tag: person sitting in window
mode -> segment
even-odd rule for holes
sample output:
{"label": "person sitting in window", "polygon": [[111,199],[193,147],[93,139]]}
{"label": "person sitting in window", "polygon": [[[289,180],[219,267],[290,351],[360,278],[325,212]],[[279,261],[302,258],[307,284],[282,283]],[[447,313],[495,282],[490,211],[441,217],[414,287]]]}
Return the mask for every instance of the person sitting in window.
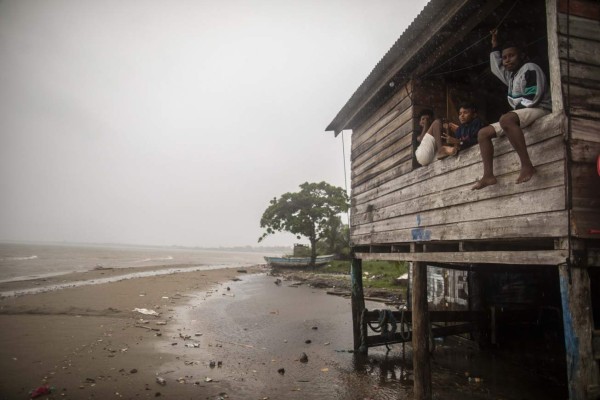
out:
{"label": "person sitting in window", "polygon": [[459,116],[460,126],[450,122],[445,122],[440,119],[436,119],[426,131],[417,138],[421,142],[415,152],[416,159],[419,164],[424,166],[430,164],[435,158],[442,159],[448,156],[457,154],[458,150],[467,148],[477,143],[477,133],[484,125],[477,115],[477,108],[471,103],[464,103],[459,106]]}
{"label": "person sitting in window", "polygon": [[506,43],[502,48],[502,53],[498,47],[497,30],[492,30],[492,51],[490,55],[491,70],[502,82],[508,86],[508,102],[513,110],[501,116],[499,122],[482,128],[477,135],[483,163],[483,176],[471,189],[478,190],[497,183],[493,170],[493,160],[494,148],[491,139],[505,134],[519,157],[521,165],[520,173],[516,181],[517,184],[529,181],[536,171],[530,159],[522,129],[532,124],[533,122],[551,111],[551,102],[544,73],[538,65],[527,61],[526,56],[521,47],[513,43]]}
{"label": "person sitting in window", "polygon": [[477,135],[480,129],[485,126],[482,120],[479,118],[475,104],[468,102],[460,104],[458,118],[459,118],[460,126],[452,123],[448,124],[449,130],[453,132],[453,136],[451,136],[446,132],[442,134],[442,139],[453,149],[444,153],[443,157],[456,154],[459,150],[463,150],[478,143]]}
{"label": "person sitting in window", "polygon": [[421,132],[417,138],[417,142],[420,143],[434,120],[434,112],[430,109],[425,109],[420,112],[418,116],[419,120],[419,125],[421,128]]}

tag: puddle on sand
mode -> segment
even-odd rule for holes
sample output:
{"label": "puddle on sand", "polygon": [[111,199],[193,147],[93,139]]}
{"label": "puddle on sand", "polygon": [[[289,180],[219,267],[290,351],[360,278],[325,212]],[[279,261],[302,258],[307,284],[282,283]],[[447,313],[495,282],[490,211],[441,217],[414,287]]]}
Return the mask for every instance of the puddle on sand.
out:
{"label": "puddle on sand", "polygon": [[[410,346],[392,345],[390,353],[383,347],[369,349],[368,358],[348,352],[353,343],[351,321],[350,300],[328,295],[322,290],[305,286],[291,287],[288,281],[276,286],[274,277],[263,275],[242,276],[242,281],[228,283],[199,296],[192,303],[177,309],[177,327],[170,326],[161,350],[167,352],[175,352],[179,357],[177,362],[163,366],[163,371],[173,377],[188,376],[189,380],[201,383],[200,393],[209,394],[225,392],[231,398],[308,399],[412,399],[412,378]],[[435,399],[563,399],[566,392],[549,386],[532,373],[524,376],[510,367],[480,352],[463,348],[451,348],[439,343],[433,361],[433,391]],[[380,303],[366,303],[369,309],[382,308]],[[179,333],[191,336],[186,342],[179,338]],[[304,352],[309,362],[303,363],[299,360]],[[221,362],[221,366],[210,367],[210,361]],[[184,346],[198,342],[199,348]],[[206,377],[212,379],[214,383],[205,383]],[[172,341],[179,341],[178,346],[171,346]]]}

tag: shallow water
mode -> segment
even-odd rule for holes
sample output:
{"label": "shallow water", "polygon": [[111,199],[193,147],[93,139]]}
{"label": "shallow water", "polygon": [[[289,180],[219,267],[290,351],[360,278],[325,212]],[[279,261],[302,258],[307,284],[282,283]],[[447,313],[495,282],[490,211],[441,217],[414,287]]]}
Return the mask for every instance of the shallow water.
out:
{"label": "shallow water", "polygon": [[242,267],[265,262],[263,256],[274,255],[269,253],[171,248],[124,246],[61,244],[7,243],[0,243],[0,283],[61,275],[66,273],[88,271],[98,267],[111,268],[133,268],[151,266],[208,266]]}
{"label": "shallow water", "polygon": [[[362,357],[349,352],[352,347],[352,337],[350,300],[328,295],[324,291],[303,286],[290,288],[290,282],[285,282],[280,286],[274,284],[275,277],[263,275],[242,276],[242,281],[229,283],[212,292],[201,294],[188,305],[177,310],[178,318],[181,323],[161,345],[161,351],[175,352],[181,359],[163,369],[173,376],[189,376],[201,380],[207,376],[215,381],[230,398],[311,399],[412,399],[412,375],[410,346],[392,345],[390,353],[383,347],[369,349],[369,357]],[[535,370],[511,361],[510,357],[500,356],[463,347],[447,346],[439,340],[432,359],[434,399],[562,399],[567,397],[564,383],[546,379]],[[172,347],[170,341],[180,333],[191,335],[190,342],[197,342],[200,348]],[[208,368],[210,360],[222,362],[222,367]],[[381,308],[381,304],[367,302],[367,309]],[[299,362],[302,352],[308,356],[308,363]],[[284,374],[277,373],[280,368],[286,369]],[[211,390],[208,382],[205,390]],[[185,365],[186,361],[194,366]]]}

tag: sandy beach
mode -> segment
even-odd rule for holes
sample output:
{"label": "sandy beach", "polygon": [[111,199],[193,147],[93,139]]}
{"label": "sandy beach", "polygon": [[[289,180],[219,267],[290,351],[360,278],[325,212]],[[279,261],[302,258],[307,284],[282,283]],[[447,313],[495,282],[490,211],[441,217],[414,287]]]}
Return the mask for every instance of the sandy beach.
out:
{"label": "sandy beach", "polygon": [[[164,268],[102,269],[42,279],[0,283],[0,324],[0,399],[27,399],[31,390],[46,385],[54,390],[40,399],[138,399],[159,397],[170,399],[412,399],[412,375],[410,346],[393,345],[390,353],[383,347],[370,349],[368,357],[352,354],[350,299],[327,295],[325,290],[270,276],[264,267],[228,268],[189,272],[182,266],[180,272],[163,274],[174,269],[172,265]],[[561,383],[544,381],[530,365],[517,366],[510,358],[442,342],[437,342],[432,368],[435,399],[562,399]],[[101,283],[144,271],[159,275]],[[36,289],[40,293],[19,295],[5,294]],[[376,309],[383,305],[367,301],[367,308]],[[76,285],[83,281],[96,284]],[[158,315],[143,314],[155,311]],[[46,290],[58,286],[62,289]]]}
{"label": "sandy beach", "polygon": [[[46,385],[54,388],[51,398],[148,398],[163,395],[173,398],[186,398],[199,393],[197,385],[178,384],[171,378],[167,385],[161,386],[155,381],[163,365],[176,358],[175,354],[157,352],[157,345],[168,325],[172,323],[174,308],[188,301],[190,295],[211,289],[217,290],[222,283],[230,281],[240,275],[236,268],[181,273],[124,280],[103,284],[88,285],[27,295],[4,297],[0,299],[0,365],[0,399],[26,399],[30,390]],[[106,269],[72,274],[51,278],[0,284],[0,292],[19,290],[122,275],[132,272],[127,269]],[[205,396],[219,395],[218,384],[200,392]],[[154,316],[132,311],[137,308],[156,311],[160,315]],[[183,338],[178,345],[185,346]],[[257,267],[248,272],[257,272]]]}

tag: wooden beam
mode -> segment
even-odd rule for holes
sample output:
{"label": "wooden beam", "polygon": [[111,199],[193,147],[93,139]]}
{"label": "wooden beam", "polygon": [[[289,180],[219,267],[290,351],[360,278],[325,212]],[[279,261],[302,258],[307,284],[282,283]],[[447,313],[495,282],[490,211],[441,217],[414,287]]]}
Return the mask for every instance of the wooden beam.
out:
{"label": "wooden beam", "polygon": [[557,12],[557,7],[556,0],[546,0],[547,33],[548,41],[549,76],[551,93],[552,105],[553,112],[564,112],[563,96],[561,82],[561,75],[559,57],[558,27]]}
{"label": "wooden beam", "polygon": [[362,278],[362,260],[357,258],[353,257],[351,263],[351,304],[353,328],[353,342],[355,351],[359,351],[361,344],[362,329],[360,321],[365,305]]}
{"label": "wooden beam", "polygon": [[413,357],[414,391],[414,400],[432,400],[431,373],[431,368],[429,356],[429,346],[430,324],[428,311],[427,292],[427,265],[421,262],[413,262],[412,299],[412,328],[413,335],[412,339]]}
{"label": "wooden beam", "polygon": [[442,252],[420,253],[356,253],[355,257],[365,261],[377,260],[388,261],[438,262],[441,263],[461,263],[503,264],[526,265],[542,265],[555,266],[565,261],[568,254],[568,250],[544,250],[540,251],[492,251],[470,252]]}
{"label": "wooden beam", "polygon": [[588,387],[598,386],[600,382],[600,372],[593,353],[592,342],[593,319],[591,307],[591,298],[590,279],[587,270],[582,268],[571,268],[564,264],[559,267],[559,278],[562,308],[567,370],[568,377],[569,395],[569,400],[586,400],[591,399]]}

